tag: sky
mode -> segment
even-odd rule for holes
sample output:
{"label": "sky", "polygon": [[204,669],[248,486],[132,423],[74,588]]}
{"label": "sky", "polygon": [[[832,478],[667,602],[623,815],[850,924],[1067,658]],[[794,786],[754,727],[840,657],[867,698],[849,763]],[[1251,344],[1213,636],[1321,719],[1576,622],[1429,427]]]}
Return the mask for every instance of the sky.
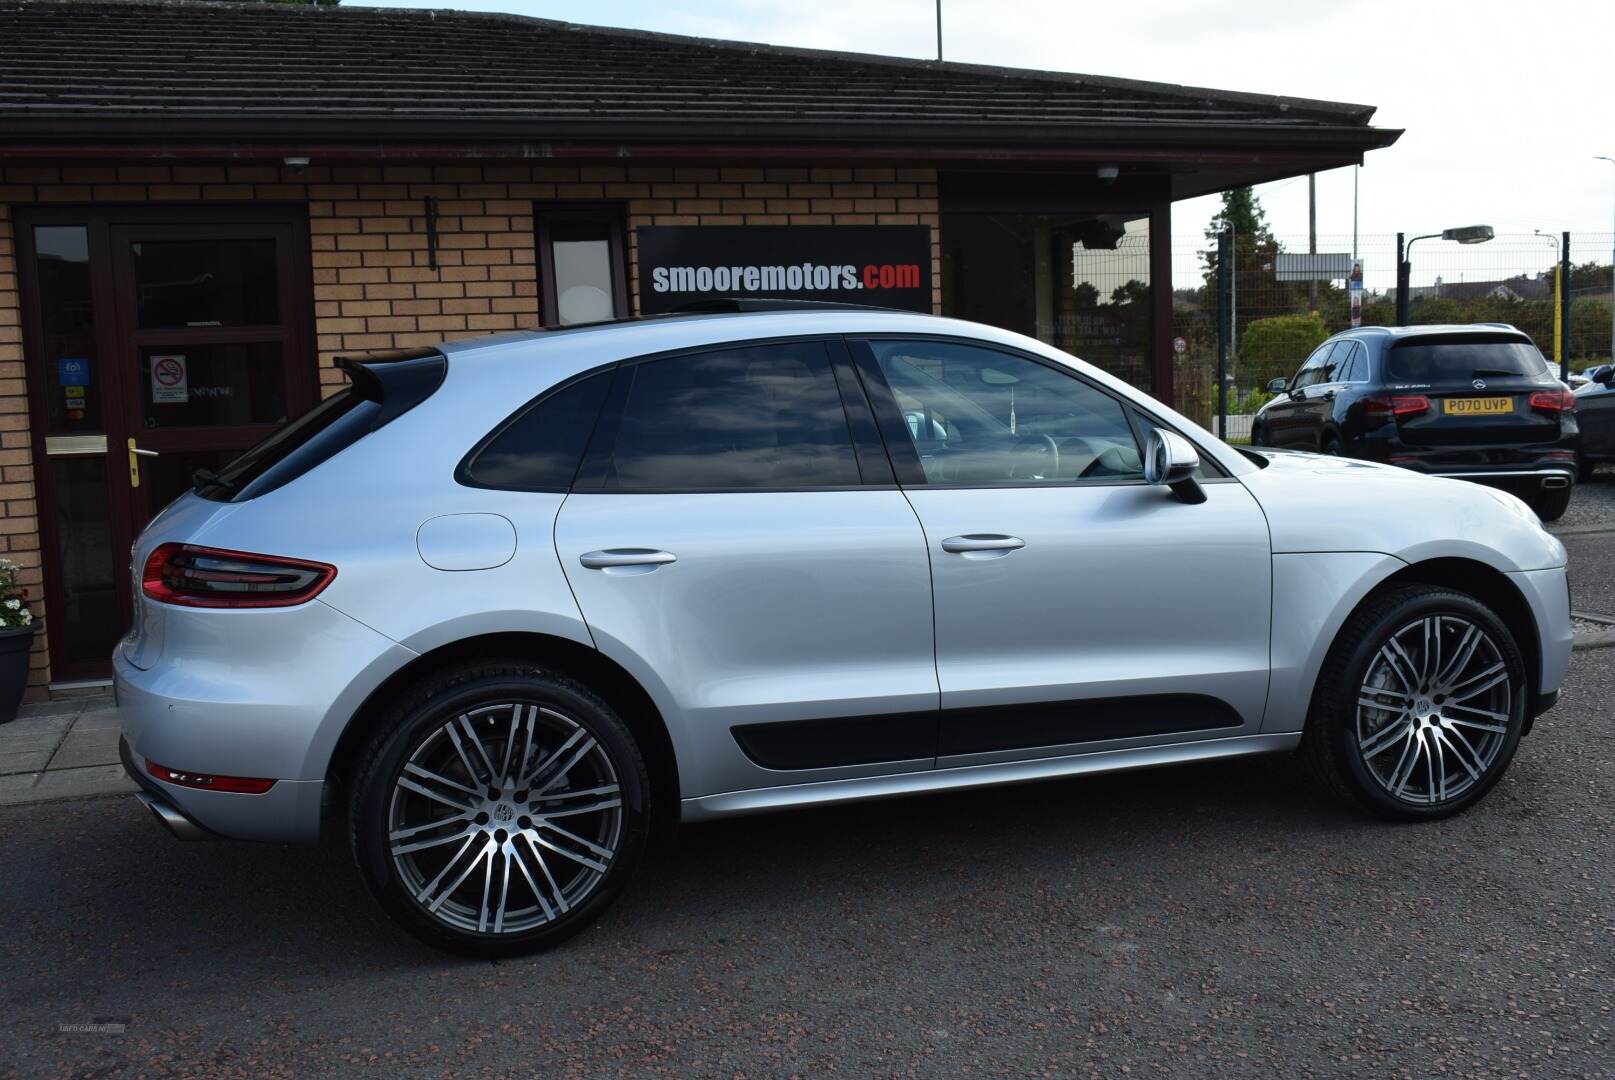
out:
{"label": "sky", "polygon": [[[1489,223],[1501,234],[1595,232],[1608,237],[1615,228],[1615,166],[1594,157],[1615,154],[1615,0],[1334,0],[1136,0],[1087,4],[1067,0],[942,0],[944,51],[949,60],[1086,73],[1376,105],[1375,126],[1407,129],[1396,145],[1369,154],[1358,178],[1361,234],[1426,233],[1457,225]],[[368,6],[453,8],[516,13],[572,21],[768,43],[922,57],[935,57],[935,0],[363,0]],[[1346,250],[1352,231],[1353,169],[1318,174],[1317,211],[1321,250]],[[1261,186],[1257,193],[1276,234],[1306,235],[1308,186],[1303,178]],[[1217,205],[1210,197],[1176,204],[1173,227],[1177,246],[1195,242]]]}

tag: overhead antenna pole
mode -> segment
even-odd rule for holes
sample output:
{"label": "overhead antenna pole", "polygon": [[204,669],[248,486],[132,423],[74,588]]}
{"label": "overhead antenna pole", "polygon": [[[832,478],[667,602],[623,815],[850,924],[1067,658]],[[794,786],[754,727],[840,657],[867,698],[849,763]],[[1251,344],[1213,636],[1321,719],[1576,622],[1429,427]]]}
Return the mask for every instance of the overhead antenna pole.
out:
{"label": "overhead antenna pole", "polygon": [[937,57],[938,61],[942,61],[943,57],[943,38],[942,15],[942,0],[936,0],[936,23]]}

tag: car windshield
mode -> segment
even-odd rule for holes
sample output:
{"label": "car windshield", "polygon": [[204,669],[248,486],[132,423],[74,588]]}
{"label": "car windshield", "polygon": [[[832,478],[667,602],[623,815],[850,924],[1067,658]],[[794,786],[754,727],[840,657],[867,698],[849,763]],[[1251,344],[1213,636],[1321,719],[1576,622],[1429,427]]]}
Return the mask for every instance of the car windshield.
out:
{"label": "car windshield", "polygon": [[1517,376],[1534,377],[1547,373],[1547,364],[1539,350],[1529,341],[1517,338],[1472,338],[1417,339],[1390,349],[1386,372],[1387,381],[1398,384],[1421,384],[1466,383],[1476,378]]}

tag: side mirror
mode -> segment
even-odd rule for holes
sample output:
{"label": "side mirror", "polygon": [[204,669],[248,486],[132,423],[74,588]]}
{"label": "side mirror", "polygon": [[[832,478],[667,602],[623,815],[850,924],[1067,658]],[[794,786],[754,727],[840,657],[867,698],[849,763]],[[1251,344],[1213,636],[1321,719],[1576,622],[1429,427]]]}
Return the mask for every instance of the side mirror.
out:
{"label": "side mirror", "polygon": [[1615,365],[1604,365],[1593,372],[1591,376],[1592,381],[1606,386],[1611,384],[1612,380],[1615,380]]}
{"label": "side mirror", "polygon": [[1288,380],[1282,376],[1269,381],[1266,388],[1268,393],[1275,394],[1283,392],[1288,388]]}
{"label": "side mirror", "polygon": [[1154,427],[1150,435],[1144,461],[1144,476],[1147,483],[1168,487],[1178,499],[1186,503],[1196,504],[1206,501],[1206,494],[1193,476],[1200,464],[1198,455],[1192,444],[1177,433]]}

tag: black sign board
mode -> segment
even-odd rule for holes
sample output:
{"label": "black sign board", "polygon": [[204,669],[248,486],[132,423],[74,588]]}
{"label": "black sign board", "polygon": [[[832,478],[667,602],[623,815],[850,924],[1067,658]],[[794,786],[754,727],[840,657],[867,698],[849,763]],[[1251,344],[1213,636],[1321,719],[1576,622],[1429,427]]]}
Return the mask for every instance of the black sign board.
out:
{"label": "black sign board", "polygon": [[664,313],[690,303],[722,297],[781,298],[864,304],[930,313],[932,309],[931,229],[923,225],[869,226],[647,226],[636,229],[640,313]]}

